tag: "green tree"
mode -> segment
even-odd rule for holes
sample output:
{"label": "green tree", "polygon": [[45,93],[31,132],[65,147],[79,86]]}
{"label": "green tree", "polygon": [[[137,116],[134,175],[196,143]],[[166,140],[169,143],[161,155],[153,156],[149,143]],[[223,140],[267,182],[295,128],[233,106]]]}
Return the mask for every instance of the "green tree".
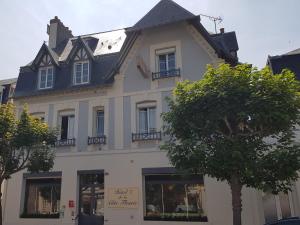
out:
{"label": "green tree", "polygon": [[299,123],[300,98],[299,93],[299,83],[292,72],[284,69],[281,74],[273,75],[268,67],[259,70],[247,64],[238,65],[233,67],[227,64],[222,64],[215,68],[209,65],[202,80],[194,82],[185,81],[177,84],[173,92],[174,100],[169,99],[170,112],[163,113],[164,131],[170,138],[160,147],[166,151],[171,162],[175,167],[185,171],[201,173],[222,181],[227,181],[230,186],[232,195],[233,225],[241,225],[241,213],[242,209],[241,192],[243,186],[252,187],[264,191],[270,191],[275,194],[281,191],[286,192],[290,189],[292,184],[298,177],[297,172],[300,168],[300,150],[295,137],[295,130]]}
{"label": "green tree", "polygon": [[[2,186],[3,182],[11,177],[11,175],[25,169],[31,172],[49,171],[53,167],[54,155],[53,150],[52,152],[51,147],[55,142],[56,136],[54,131],[49,130],[47,124],[29,115],[26,107],[25,106],[19,120],[16,117],[14,104],[6,104],[0,106],[0,187]],[[0,225],[2,225],[2,206],[0,200]],[[0,190],[0,197],[2,197],[2,193]]]}

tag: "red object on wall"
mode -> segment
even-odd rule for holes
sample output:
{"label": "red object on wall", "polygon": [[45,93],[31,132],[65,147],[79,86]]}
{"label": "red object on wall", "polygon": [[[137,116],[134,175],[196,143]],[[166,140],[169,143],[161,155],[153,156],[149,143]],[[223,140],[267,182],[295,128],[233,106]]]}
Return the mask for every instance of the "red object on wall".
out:
{"label": "red object on wall", "polygon": [[74,208],[74,200],[69,200],[69,208]]}

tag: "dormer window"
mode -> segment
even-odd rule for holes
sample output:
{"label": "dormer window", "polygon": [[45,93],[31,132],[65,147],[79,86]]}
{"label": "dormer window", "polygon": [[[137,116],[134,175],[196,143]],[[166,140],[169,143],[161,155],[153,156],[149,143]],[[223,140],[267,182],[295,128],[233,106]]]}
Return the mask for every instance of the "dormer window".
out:
{"label": "dormer window", "polygon": [[80,62],[75,62],[74,65],[74,79],[73,81],[74,85],[77,85],[89,83],[89,61],[82,61]]}
{"label": "dormer window", "polygon": [[52,88],[53,86],[53,68],[52,66],[50,67],[46,67],[40,68],[39,73],[39,86],[38,84],[39,89],[45,89]]}

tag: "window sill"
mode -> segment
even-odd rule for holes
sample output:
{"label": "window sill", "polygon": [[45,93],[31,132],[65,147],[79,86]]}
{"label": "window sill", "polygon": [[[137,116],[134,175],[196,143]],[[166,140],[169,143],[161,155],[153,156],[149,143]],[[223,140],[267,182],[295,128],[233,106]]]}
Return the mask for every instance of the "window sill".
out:
{"label": "window sill", "polygon": [[204,217],[199,216],[195,217],[176,217],[168,216],[164,217],[156,216],[144,216],[144,220],[147,221],[171,221],[188,222],[208,222],[207,216],[202,216]]}
{"label": "window sill", "polygon": [[161,140],[161,132],[159,131],[160,132],[156,132],[140,133],[132,133],[132,142],[139,141],[157,140]]}
{"label": "window sill", "polygon": [[26,214],[24,213],[20,215],[20,218],[35,219],[59,219],[60,216],[59,213],[51,214]]}
{"label": "window sill", "polygon": [[146,221],[172,221],[189,222],[208,222],[208,218],[206,216],[200,217],[174,217],[170,216],[166,217],[152,216],[145,216],[144,219]]}

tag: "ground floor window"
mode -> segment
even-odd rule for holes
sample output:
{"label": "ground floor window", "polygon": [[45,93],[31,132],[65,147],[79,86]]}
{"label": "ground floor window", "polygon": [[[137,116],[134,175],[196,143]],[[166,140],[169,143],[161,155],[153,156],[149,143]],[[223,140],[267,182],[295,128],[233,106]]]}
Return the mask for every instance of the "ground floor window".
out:
{"label": "ground floor window", "polygon": [[203,177],[199,175],[193,175],[187,176],[171,174],[161,174],[157,175],[145,175],[145,212],[144,219],[147,220],[181,221],[200,221],[207,222],[207,217],[205,207],[205,197]]}
{"label": "ground floor window", "polygon": [[27,179],[26,182],[25,195],[24,208],[24,212],[20,217],[35,218],[59,218],[59,213],[61,194],[61,178],[42,178],[40,179]]}

